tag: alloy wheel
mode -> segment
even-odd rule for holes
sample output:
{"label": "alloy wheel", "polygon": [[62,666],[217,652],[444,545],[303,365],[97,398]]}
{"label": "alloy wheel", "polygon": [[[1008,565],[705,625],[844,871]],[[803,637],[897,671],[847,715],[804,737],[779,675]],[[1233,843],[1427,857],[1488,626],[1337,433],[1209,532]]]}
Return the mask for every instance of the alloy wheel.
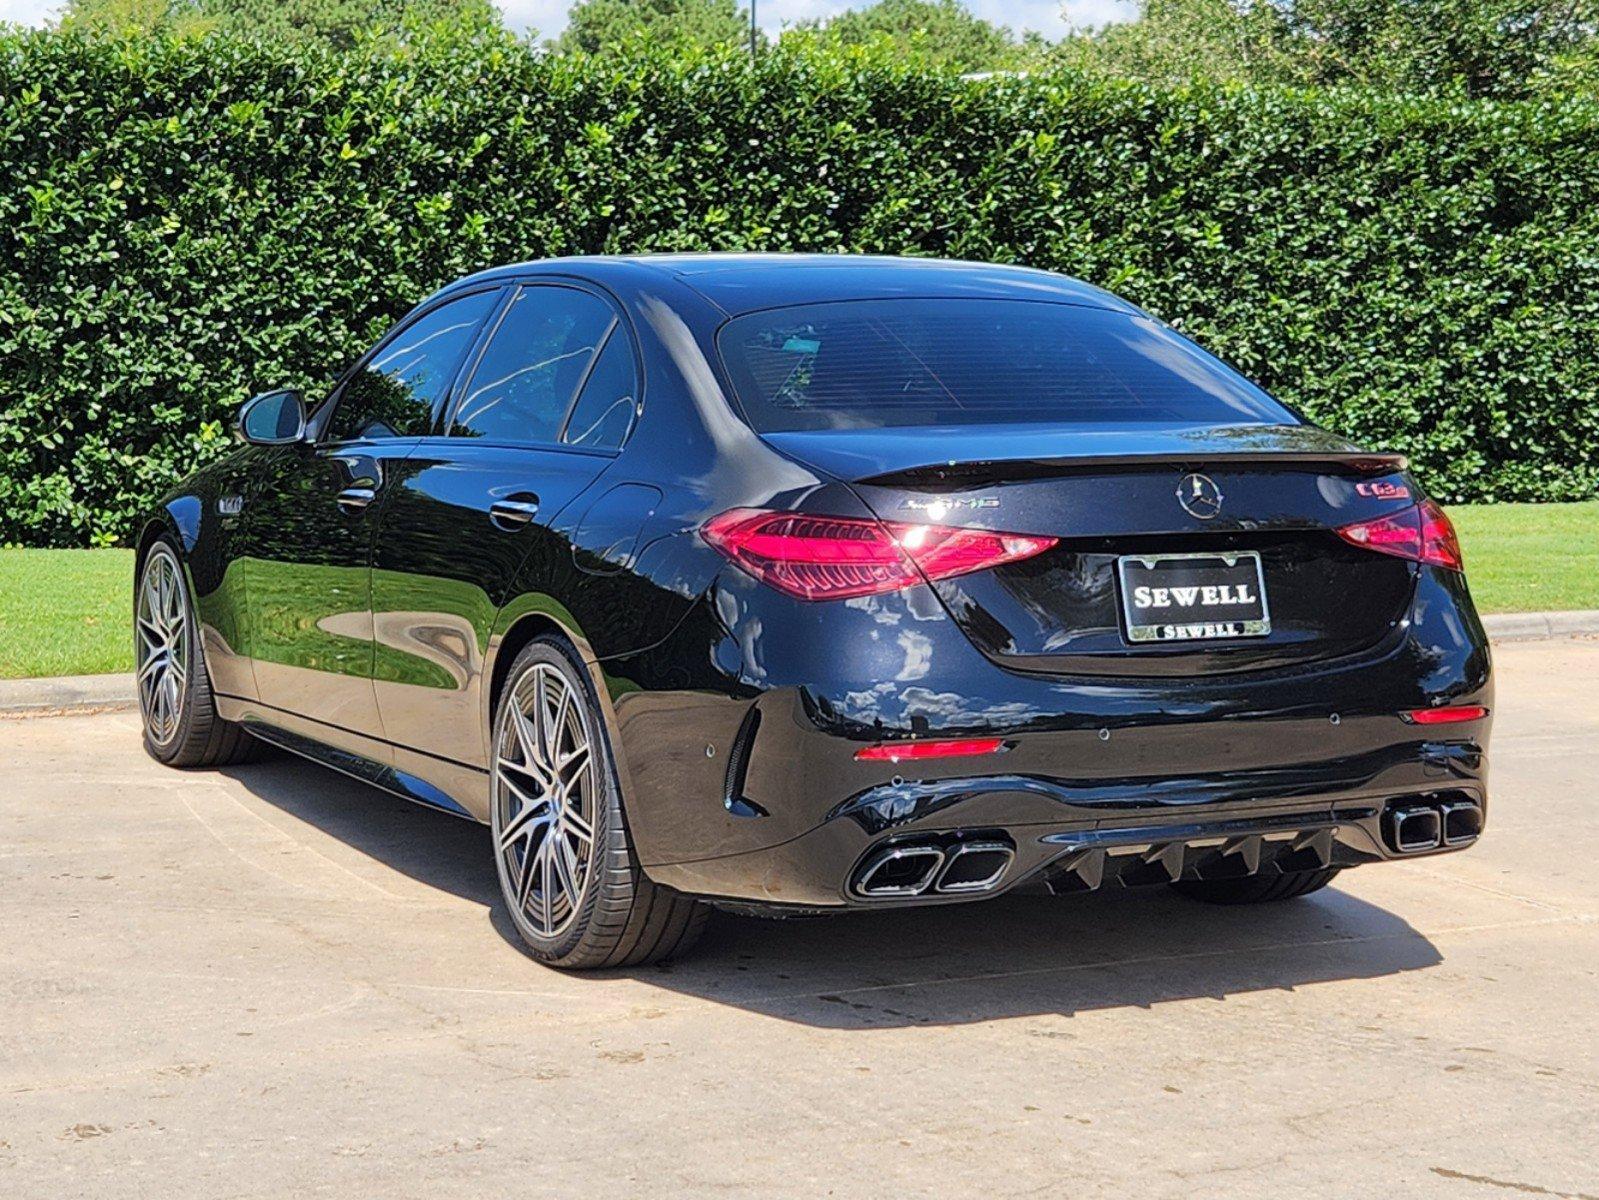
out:
{"label": "alloy wheel", "polygon": [[492,794],[492,825],[509,904],[534,934],[551,939],[564,931],[578,914],[592,874],[597,780],[589,718],[583,698],[557,668],[545,663],[535,663],[516,680],[505,702],[496,739]]}
{"label": "alloy wheel", "polygon": [[141,714],[148,734],[156,744],[164,746],[172,742],[178,730],[189,679],[187,617],[182,578],[176,558],[166,546],[157,546],[148,557],[139,589],[135,623],[136,677]]}

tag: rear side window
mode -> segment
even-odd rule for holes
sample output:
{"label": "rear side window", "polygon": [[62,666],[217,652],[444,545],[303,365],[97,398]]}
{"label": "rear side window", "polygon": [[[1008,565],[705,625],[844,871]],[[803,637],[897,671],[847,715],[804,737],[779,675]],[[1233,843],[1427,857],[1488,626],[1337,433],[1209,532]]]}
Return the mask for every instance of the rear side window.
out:
{"label": "rear side window", "polygon": [[908,426],[1024,423],[1217,425],[1298,423],[1297,418],[1223,363],[1149,318],[1103,309],[1048,302],[938,298],[847,301],[760,311],[731,320],[720,331],[717,342],[747,419],[759,432]]}
{"label": "rear side window", "polygon": [[327,437],[331,440],[376,439],[425,435],[430,432],[434,406],[448,386],[477,331],[498,297],[498,291],[485,291],[445,303],[398,331],[346,384],[337,401]]}
{"label": "rear side window", "polygon": [[623,444],[631,428],[636,409],[637,379],[633,352],[626,332],[618,324],[612,330],[577,400],[562,436],[563,443],[593,449],[617,449]]}
{"label": "rear side window", "polygon": [[488,342],[457,407],[451,434],[517,442],[556,443],[573,398],[616,319],[609,305],[590,293],[563,286],[537,285],[520,288]]}

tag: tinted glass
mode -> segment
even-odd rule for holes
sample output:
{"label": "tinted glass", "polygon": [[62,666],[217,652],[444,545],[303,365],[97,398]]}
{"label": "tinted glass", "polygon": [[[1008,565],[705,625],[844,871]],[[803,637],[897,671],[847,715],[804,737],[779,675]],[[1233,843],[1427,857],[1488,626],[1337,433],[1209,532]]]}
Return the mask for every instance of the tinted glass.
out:
{"label": "tinted glass", "polygon": [[521,288],[491,338],[458,405],[452,434],[500,440],[555,443],[572,398],[615,317],[609,305],[589,293],[557,286],[533,286]]}
{"label": "tinted glass", "polygon": [[438,307],[399,332],[346,384],[331,420],[330,439],[387,438],[424,435],[430,431],[433,406],[447,388],[479,326],[498,296],[491,291],[474,294]]}
{"label": "tinted glass", "polygon": [[840,302],[762,311],[738,318],[725,325],[717,340],[748,420],[760,431],[1022,422],[1203,425],[1298,423],[1293,416],[1250,382],[1189,342],[1149,318],[1100,309],[1045,302],[959,299],[909,299]]}
{"label": "tinted glass", "polygon": [[563,442],[589,448],[618,449],[626,439],[633,420],[637,387],[634,357],[627,333],[618,325],[608,338],[578,398],[562,438]]}

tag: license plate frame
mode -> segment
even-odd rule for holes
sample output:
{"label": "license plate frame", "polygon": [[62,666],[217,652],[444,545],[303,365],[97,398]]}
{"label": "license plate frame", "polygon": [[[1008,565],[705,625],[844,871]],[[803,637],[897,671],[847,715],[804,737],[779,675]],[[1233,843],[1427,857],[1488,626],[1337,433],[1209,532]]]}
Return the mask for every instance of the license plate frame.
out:
{"label": "license plate frame", "polygon": [[[1132,645],[1141,645],[1225,641],[1268,636],[1272,630],[1268,595],[1260,552],[1251,550],[1119,555],[1116,565],[1123,638]],[[1208,561],[1231,575],[1213,582],[1191,582],[1191,573],[1180,586],[1202,589],[1208,586],[1234,587],[1253,582],[1260,613],[1238,619],[1213,618],[1187,621],[1135,619],[1135,590],[1139,586],[1154,586],[1148,581],[1160,571],[1162,564],[1180,564],[1192,572]],[[1130,568],[1144,575],[1135,582],[1128,576]],[[1167,612],[1180,611],[1180,606],[1160,606]],[[1246,574],[1238,570],[1246,564],[1253,569]],[[1197,605],[1202,609],[1218,606]]]}

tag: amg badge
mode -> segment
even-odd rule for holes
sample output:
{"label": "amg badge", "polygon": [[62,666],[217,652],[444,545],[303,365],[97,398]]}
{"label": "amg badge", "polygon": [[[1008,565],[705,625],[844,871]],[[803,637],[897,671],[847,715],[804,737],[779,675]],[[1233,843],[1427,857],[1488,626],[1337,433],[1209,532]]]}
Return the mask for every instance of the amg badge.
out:
{"label": "amg badge", "polygon": [[901,502],[901,508],[940,513],[960,509],[991,509],[1000,507],[998,499],[990,496],[978,496],[974,497],[943,497],[931,499],[909,498]]}

